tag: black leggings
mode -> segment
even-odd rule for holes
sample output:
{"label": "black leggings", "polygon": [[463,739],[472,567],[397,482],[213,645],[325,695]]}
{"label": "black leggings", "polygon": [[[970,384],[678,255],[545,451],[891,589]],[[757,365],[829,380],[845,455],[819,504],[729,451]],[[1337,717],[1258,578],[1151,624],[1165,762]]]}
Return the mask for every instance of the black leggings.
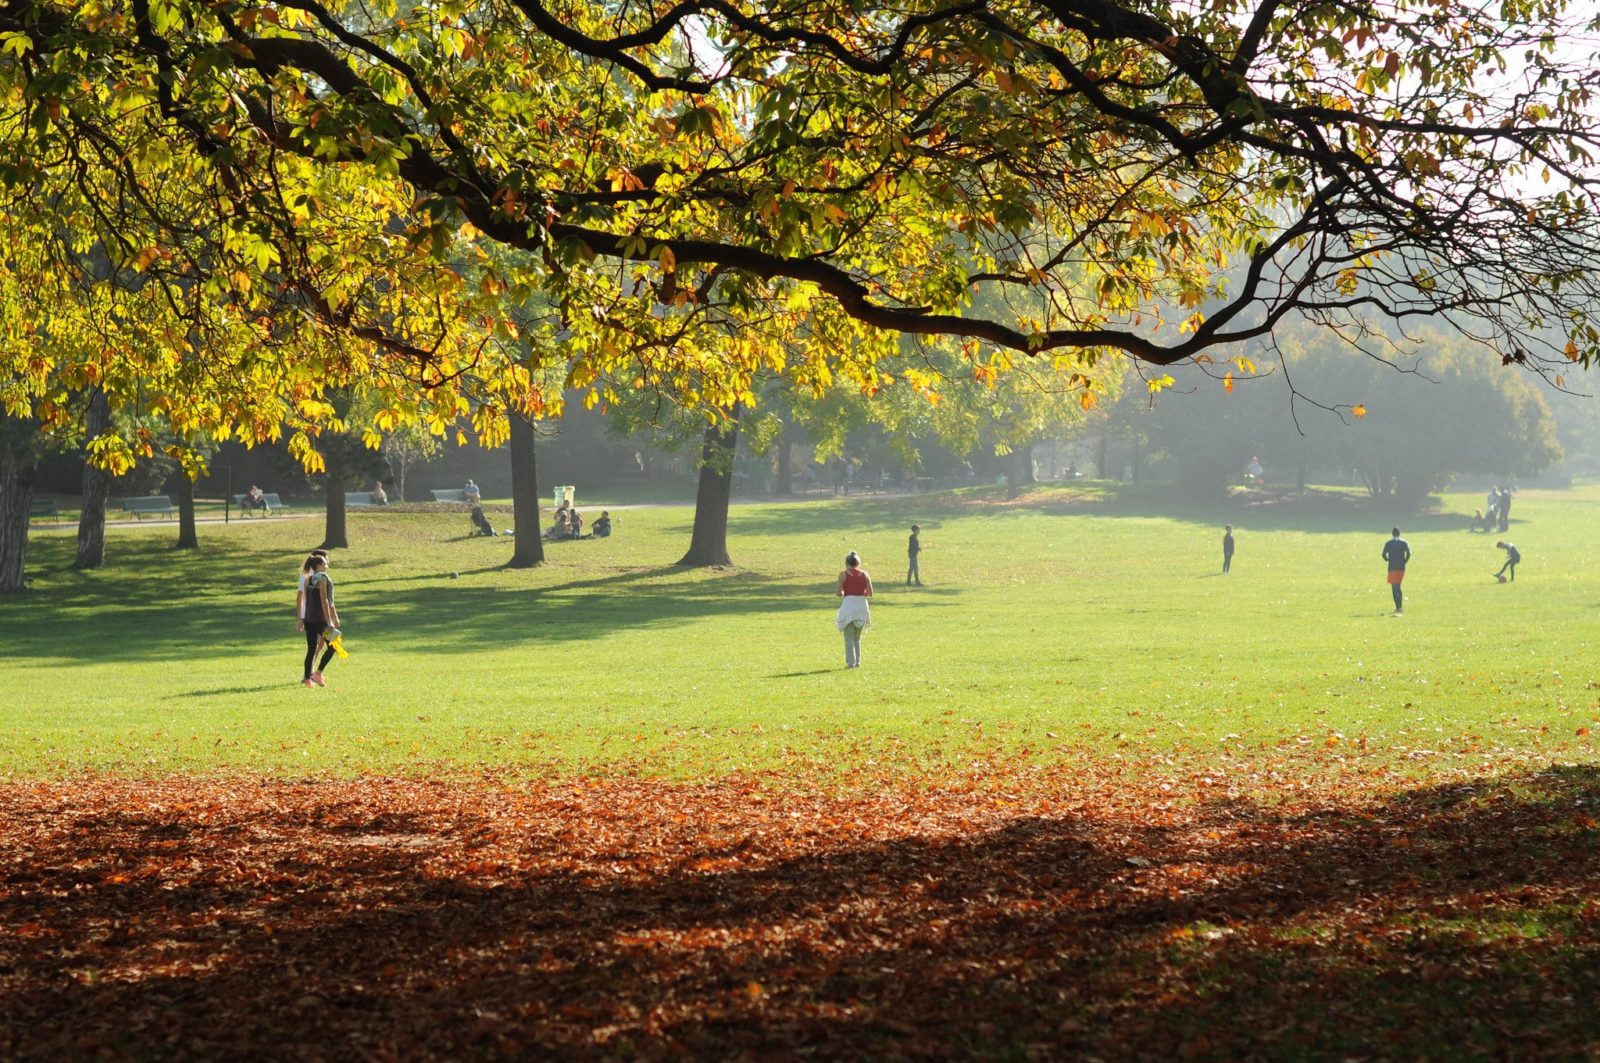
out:
{"label": "black leggings", "polygon": [[[307,649],[304,662],[304,679],[309,679],[313,673],[313,666],[319,641],[327,627],[325,623],[307,620],[305,624],[305,633],[307,641]],[[335,655],[335,651],[330,645],[326,649],[315,671],[321,672]]]}

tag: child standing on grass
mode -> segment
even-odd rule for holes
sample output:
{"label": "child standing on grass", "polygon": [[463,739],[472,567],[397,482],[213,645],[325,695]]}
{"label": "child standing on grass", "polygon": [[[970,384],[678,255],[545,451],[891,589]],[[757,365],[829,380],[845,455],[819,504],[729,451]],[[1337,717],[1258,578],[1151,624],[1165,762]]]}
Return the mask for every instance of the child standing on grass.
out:
{"label": "child standing on grass", "polygon": [[836,615],[836,626],[844,635],[846,668],[859,668],[861,659],[860,634],[871,622],[868,601],[872,594],[871,578],[860,566],[860,558],[854,550],[846,554],[844,570],[839,574],[836,594],[843,599]]}
{"label": "child standing on grass", "polygon": [[906,585],[911,586],[914,580],[916,586],[921,586],[919,567],[920,543],[920,526],[913,523],[908,543],[908,551],[909,565],[906,580]]}
{"label": "child standing on grass", "polygon": [[1225,534],[1223,538],[1223,557],[1222,572],[1226,575],[1230,570],[1232,557],[1235,551],[1235,541],[1231,524],[1225,526]]}
{"label": "child standing on grass", "polygon": [[1515,580],[1515,568],[1522,558],[1515,545],[1505,541],[1497,541],[1495,546],[1506,551],[1506,560],[1502,567],[1494,576],[1502,583],[1508,581],[1505,574],[1509,570],[1511,582]]}
{"label": "child standing on grass", "polygon": [[[322,672],[336,653],[327,636],[329,631],[339,628],[339,617],[334,603],[333,584],[327,573],[328,562],[326,557],[313,554],[308,558],[305,566],[309,572],[303,597],[304,611],[302,626],[306,636],[307,645],[302,686],[327,687]],[[316,663],[317,650],[326,645],[320,663]]]}

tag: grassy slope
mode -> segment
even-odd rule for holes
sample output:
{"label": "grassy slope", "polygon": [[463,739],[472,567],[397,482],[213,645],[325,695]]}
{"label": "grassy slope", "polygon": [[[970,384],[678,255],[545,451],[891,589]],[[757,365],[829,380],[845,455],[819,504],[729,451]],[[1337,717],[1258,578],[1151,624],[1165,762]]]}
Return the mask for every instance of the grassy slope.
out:
{"label": "grassy slope", "polygon": [[[730,527],[736,572],[674,570],[688,536],[688,508],[626,510],[613,540],[550,546],[551,565],[532,573],[501,570],[509,542],[465,538],[460,514],[352,513],[353,550],[338,552],[333,566],[352,659],[330,668],[330,692],[297,686],[302,641],[292,628],[293,569],[320,527],[312,520],[203,526],[198,556],[170,552],[171,528],[116,529],[105,571],[72,572],[70,534],[37,533],[30,556],[36,594],[0,603],[7,724],[0,736],[0,774],[48,775],[90,766],[142,771],[234,766],[286,774],[497,764],[706,773],[776,767],[805,772],[883,761],[954,764],[987,747],[1069,758],[1077,751],[1356,750],[1393,758],[1520,753],[1535,761],[1593,759],[1586,728],[1600,714],[1592,630],[1599,563],[1585,545],[1600,506],[1600,490],[1519,495],[1511,536],[1526,557],[1516,585],[1495,585],[1495,538],[1462,531],[1476,496],[1451,497],[1444,512],[1407,523],[1414,552],[1405,618],[1392,619],[1379,553],[1389,521],[1373,514],[1231,509],[1170,516],[1171,507],[1132,492],[1104,496],[1094,488],[1041,490],[1012,506],[987,493],[736,507]],[[846,548],[859,549],[880,587],[863,670],[846,673],[832,623],[832,581]],[[925,589],[901,589],[906,527],[923,525]],[[1231,576],[1217,576],[1222,520],[1235,523],[1240,549]]]}

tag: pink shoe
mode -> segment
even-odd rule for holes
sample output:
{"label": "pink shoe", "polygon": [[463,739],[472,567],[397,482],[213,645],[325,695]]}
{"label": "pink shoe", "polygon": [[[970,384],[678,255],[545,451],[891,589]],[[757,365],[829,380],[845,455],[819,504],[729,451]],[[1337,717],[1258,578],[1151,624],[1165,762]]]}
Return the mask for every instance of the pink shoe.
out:
{"label": "pink shoe", "polygon": [[307,687],[314,687],[318,685],[310,678],[307,678],[302,681],[302,686]]}
{"label": "pink shoe", "polygon": [[327,687],[327,684],[321,672],[314,672],[310,680],[311,683],[319,687]]}

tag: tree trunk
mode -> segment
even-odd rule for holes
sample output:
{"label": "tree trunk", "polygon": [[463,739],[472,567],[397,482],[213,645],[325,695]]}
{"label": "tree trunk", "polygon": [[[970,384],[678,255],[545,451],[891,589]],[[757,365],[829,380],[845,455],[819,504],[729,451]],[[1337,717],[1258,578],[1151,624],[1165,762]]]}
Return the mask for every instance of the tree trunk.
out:
{"label": "tree trunk", "polygon": [[1096,467],[1098,477],[1104,481],[1111,478],[1108,466],[1108,437],[1103,433],[1099,439],[1097,463]]}
{"label": "tree trunk", "polygon": [[788,439],[789,429],[787,424],[780,434],[778,446],[776,482],[776,493],[785,496],[792,494],[792,447]]}
{"label": "tree trunk", "polygon": [[321,547],[325,549],[348,548],[344,470],[330,458],[327,463],[326,478],[326,504],[325,535]]}
{"label": "tree trunk", "polygon": [[514,411],[510,415],[510,450],[515,541],[512,555],[505,567],[524,568],[539,566],[544,560],[536,462],[536,434],[530,421]]}
{"label": "tree trunk", "polygon": [[724,566],[732,564],[727,548],[727,530],[734,450],[737,442],[740,408],[736,406],[726,421],[708,428],[705,435],[691,544],[686,554],[676,563],[680,566]]}
{"label": "tree trunk", "polygon": [[[0,423],[0,593],[19,593],[26,590],[24,575],[31,506],[34,494],[34,475],[38,457],[29,442],[11,438],[4,425]],[[12,432],[17,431],[17,425],[11,425]]]}
{"label": "tree trunk", "polygon": [[[87,461],[84,470],[82,497],[75,566],[80,569],[91,569],[103,567],[105,559],[105,540],[106,508],[112,477],[108,472]],[[105,433],[110,427],[110,406],[102,389],[95,388],[90,397],[86,418],[87,439],[92,441]]]}
{"label": "tree trunk", "polygon": [[174,545],[174,549],[199,549],[195,520],[194,480],[187,471],[182,471],[178,494],[179,528],[178,539]]}

